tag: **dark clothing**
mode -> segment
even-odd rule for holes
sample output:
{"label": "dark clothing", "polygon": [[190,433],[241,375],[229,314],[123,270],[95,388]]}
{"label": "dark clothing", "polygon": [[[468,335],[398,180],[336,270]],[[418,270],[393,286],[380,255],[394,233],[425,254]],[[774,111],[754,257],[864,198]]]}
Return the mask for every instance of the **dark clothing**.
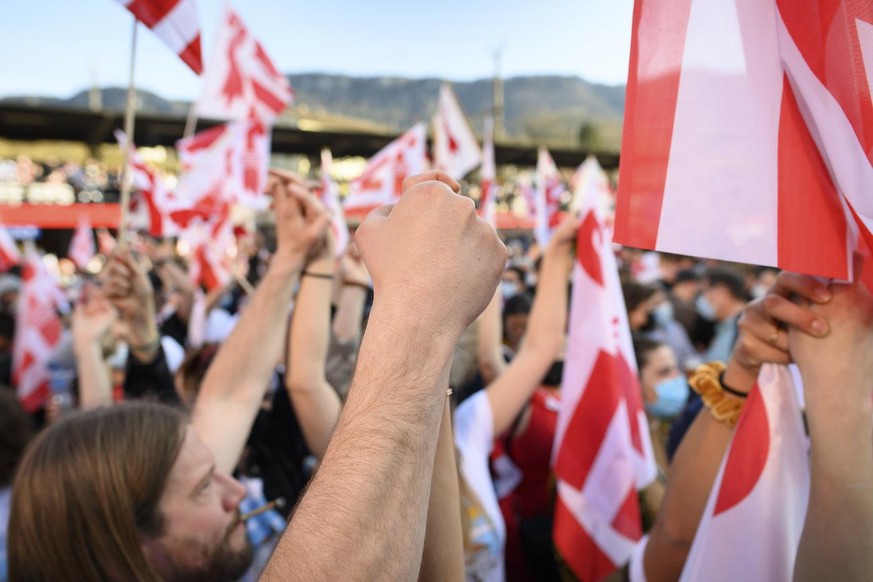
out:
{"label": "dark clothing", "polygon": [[159,345],[158,351],[154,360],[149,363],[142,363],[131,354],[128,355],[124,386],[124,399],[150,399],[172,405],[181,405],[181,400],[175,389],[173,374],[169,370],[163,348]]}

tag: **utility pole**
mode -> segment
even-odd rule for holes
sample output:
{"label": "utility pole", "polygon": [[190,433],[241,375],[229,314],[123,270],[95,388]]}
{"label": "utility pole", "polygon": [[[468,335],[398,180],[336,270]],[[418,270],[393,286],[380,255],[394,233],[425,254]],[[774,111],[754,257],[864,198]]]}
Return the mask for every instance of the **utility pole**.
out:
{"label": "utility pole", "polygon": [[494,138],[495,142],[504,139],[504,92],[503,81],[500,71],[500,63],[503,51],[503,46],[495,50],[493,54],[495,66],[492,87],[492,113],[494,121]]}

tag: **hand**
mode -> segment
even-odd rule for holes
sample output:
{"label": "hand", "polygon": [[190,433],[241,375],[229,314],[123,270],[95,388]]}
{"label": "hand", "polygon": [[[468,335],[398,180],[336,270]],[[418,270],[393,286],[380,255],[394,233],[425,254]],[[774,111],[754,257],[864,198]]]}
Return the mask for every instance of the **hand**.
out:
{"label": "hand", "polygon": [[426,325],[429,332],[436,335],[443,333],[453,342],[482,311],[491,299],[503,270],[506,258],[506,249],[491,226],[477,217],[472,200],[455,194],[459,188],[457,182],[440,172],[428,172],[404,181],[404,194],[394,207],[385,207],[372,212],[357,230],[355,240],[373,280],[377,307],[390,310],[399,318],[416,320]]}
{"label": "hand", "polygon": [[565,216],[552,233],[552,236],[544,253],[564,256],[569,256],[571,250],[577,238],[580,225],[579,218],[572,213]]}
{"label": "hand", "polygon": [[847,404],[857,410],[860,405],[869,408],[873,383],[873,297],[861,282],[861,261],[856,261],[854,284],[831,284],[833,299],[826,304],[812,306],[809,311],[829,321],[830,331],[825,337],[817,339],[794,329],[789,331],[790,352],[801,371],[808,403],[814,406],[820,403],[827,403],[838,407]]}
{"label": "hand", "polygon": [[76,302],[72,317],[72,333],[74,348],[78,350],[101,345],[104,339],[110,332],[118,317],[118,313],[112,305],[103,295],[101,291],[88,284],[83,288],[80,300]]}
{"label": "hand", "polygon": [[341,281],[346,284],[370,286],[370,277],[366,266],[361,258],[356,245],[354,242],[350,242],[340,261],[339,271],[341,276]]}
{"label": "hand", "polygon": [[155,311],[154,292],[147,274],[127,251],[113,255],[109,260],[100,275],[105,296],[118,310],[123,321],[127,324],[129,339],[132,345],[144,345],[153,343],[158,334],[155,319]]}
{"label": "hand", "polygon": [[318,245],[322,244],[330,222],[330,216],[318,199],[312,194],[303,180],[295,174],[271,168],[270,175],[272,179],[268,187],[273,199],[273,207],[276,219],[277,250],[273,262],[278,258],[285,260],[304,260],[318,250]]}
{"label": "hand", "polygon": [[746,305],[738,323],[739,334],[729,361],[724,381],[737,390],[751,389],[763,363],[787,364],[792,361],[788,348],[788,335],[784,328],[791,328],[810,337],[822,337],[828,333],[828,322],[808,307],[794,302],[792,298],[802,298],[805,303],[826,304],[833,296],[827,285],[813,277],[783,272],[778,277],[772,288],[762,297],[751,302]]}

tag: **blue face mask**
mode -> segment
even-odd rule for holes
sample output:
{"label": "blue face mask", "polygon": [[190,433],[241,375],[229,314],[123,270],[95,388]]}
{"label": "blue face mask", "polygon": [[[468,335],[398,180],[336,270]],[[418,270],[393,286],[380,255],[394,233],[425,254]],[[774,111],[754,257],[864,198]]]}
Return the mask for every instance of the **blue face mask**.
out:
{"label": "blue face mask", "polygon": [[714,321],[716,318],[714,309],[707,299],[701,294],[696,298],[695,306],[698,314],[705,319],[709,321]]}
{"label": "blue face mask", "polygon": [[507,300],[520,292],[517,284],[507,281],[501,281],[500,286],[501,294],[504,300]]}
{"label": "blue face mask", "polygon": [[652,310],[652,316],[655,322],[658,327],[667,327],[674,319],[674,313],[673,304],[668,301],[660,304]]}
{"label": "blue face mask", "polygon": [[690,390],[685,377],[680,375],[664,381],[655,386],[655,391],[657,395],[657,399],[654,403],[646,404],[646,408],[649,413],[659,418],[672,418],[678,416],[682,411],[686,402]]}

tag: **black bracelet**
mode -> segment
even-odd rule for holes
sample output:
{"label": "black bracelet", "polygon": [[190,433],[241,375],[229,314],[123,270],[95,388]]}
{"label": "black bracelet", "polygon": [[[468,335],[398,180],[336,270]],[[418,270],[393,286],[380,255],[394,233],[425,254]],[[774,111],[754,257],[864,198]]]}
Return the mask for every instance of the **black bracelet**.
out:
{"label": "black bracelet", "polygon": [[303,276],[308,276],[310,277],[331,280],[334,278],[333,274],[315,273],[309,272],[304,270],[302,273]]}
{"label": "black bracelet", "polygon": [[719,376],[719,382],[723,390],[728,393],[736,397],[744,399],[748,397],[748,393],[741,392],[727,385],[724,381],[724,376],[725,372],[723,370]]}

